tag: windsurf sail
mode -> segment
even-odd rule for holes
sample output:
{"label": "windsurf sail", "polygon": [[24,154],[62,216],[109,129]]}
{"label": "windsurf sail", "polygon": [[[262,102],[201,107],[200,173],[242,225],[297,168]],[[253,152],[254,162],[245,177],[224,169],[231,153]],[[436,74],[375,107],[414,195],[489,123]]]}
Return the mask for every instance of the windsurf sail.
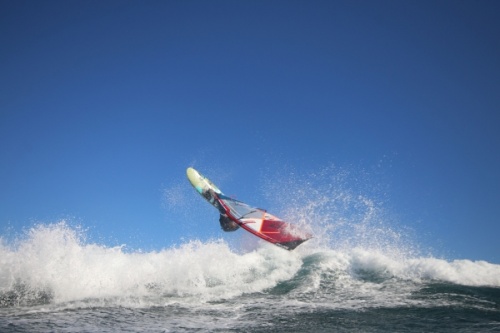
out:
{"label": "windsurf sail", "polygon": [[191,184],[196,190],[203,197],[221,213],[220,223],[224,231],[235,231],[240,227],[264,240],[288,250],[292,250],[313,236],[304,232],[294,225],[284,221],[262,209],[251,206],[245,203],[224,195],[219,188],[193,168],[189,168],[185,171]]}
{"label": "windsurf sail", "polygon": [[293,250],[302,243],[311,238],[311,235],[301,231],[293,225],[284,221],[262,209],[254,207],[242,202],[226,196],[221,193],[216,195],[219,202],[225,211],[226,215],[232,220],[251,233],[269,242],[288,250]]}

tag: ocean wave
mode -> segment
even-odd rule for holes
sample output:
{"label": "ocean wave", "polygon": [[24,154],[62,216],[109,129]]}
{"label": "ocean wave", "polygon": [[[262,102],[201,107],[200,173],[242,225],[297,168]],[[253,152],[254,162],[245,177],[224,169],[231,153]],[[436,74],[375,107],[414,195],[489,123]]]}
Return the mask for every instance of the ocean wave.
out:
{"label": "ocean wave", "polygon": [[500,288],[500,266],[482,261],[460,260],[449,261],[430,257],[402,257],[399,252],[393,255],[359,247],[343,250],[318,248],[312,243],[291,252],[263,243],[256,249],[248,252],[232,249],[226,242],[219,240],[204,242],[193,240],[180,246],[151,252],[135,251],[124,251],[124,247],[111,247],[87,242],[83,231],[64,222],[38,225],[29,230],[24,238],[12,244],[0,243],[0,307],[33,306],[44,304],[66,304],[77,302],[78,306],[105,303],[135,306],[150,306],[174,303],[195,304],[232,299],[245,295],[261,294],[283,296],[284,300],[353,307],[414,304],[422,301],[415,294],[433,284],[442,283],[467,286]]}

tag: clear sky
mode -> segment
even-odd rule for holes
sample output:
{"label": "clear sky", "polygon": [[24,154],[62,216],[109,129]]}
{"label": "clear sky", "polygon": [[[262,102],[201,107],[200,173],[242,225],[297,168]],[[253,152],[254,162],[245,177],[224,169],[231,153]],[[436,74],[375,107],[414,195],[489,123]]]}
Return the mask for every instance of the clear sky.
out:
{"label": "clear sky", "polygon": [[185,178],[185,168],[192,165],[221,185],[222,189],[256,205],[270,204],[264,188],[282,168],[303,175],[319,173],[331,166],[356,174],[368,174],[366,182],[383,194],[384,208],[431,246],[439,248],[452,258],[481,259],[500,264],[500,32],[499,1],[14,1],[0,0],[0,232],[6,236],[38,223],[54,223],[62,219],[83,227],[99,242],[158,250],[191,238],[220,237],[216,212],[198,197]]}

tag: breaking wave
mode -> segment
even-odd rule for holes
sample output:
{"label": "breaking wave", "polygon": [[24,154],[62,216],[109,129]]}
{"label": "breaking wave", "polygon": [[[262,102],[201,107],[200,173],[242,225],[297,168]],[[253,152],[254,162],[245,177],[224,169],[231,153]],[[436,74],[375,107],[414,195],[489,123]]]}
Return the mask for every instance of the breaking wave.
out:
{"label": "breaking wave", "polygon": [[84,305],[109,304],[132,306],[151,306],[178,303],[194,304],[212,302],[259,293],[284,295],[286,299],[339,306],[360,307],[419,302],[408,296],[431,283],[450,283],[458,285],[500,287],[500,266],[482,261],[459,260],[449,261],[429,257],[403,258],[386,253],[356,247],[346,250],[316,248],[313,243],[290,252],[265,244],[248,253],[238,253],[222,240],[205,242],[191,241],[177,247],[151,252],[125,252],[122,247],[110,247],[86,242],[83,230],[70,226],[64,222],[36,226],[28,231],[26,237],[14,244],[0,244],[0,307],[31,306],[53,303],[80,306]]}
{"label": "breaking wave", "polygon": [[[358,309],[378,307],[447,305],[470,300],[470,295],[457,300],[455,289],[461,286],[499,289],[500,285],[500,265],[480,261],[439,259],[421,250],[411,230],[401,227],[384,211],[382,202],[377,195],[357,185],[367,183],[363,178],[357,184],[348,173],[338,170],[326,170],[315,175],[272,176],[272,182],[264,186],[265,193],[282,193],[267,199],[273,208],[273,213],[312,232],[316,236],[291,252],[263,242],[250,249],[242,244],[240,248],[221,239],[208,241],[190,240],[181,245],[154,251],[127,250],[122,246],[113,247],[89,241],[85,230],[64,221],[35,225],[12,242],[0,237],[0,308],[33,307],[37,306],[78,307],[109,306],[145,307],[179,304],[185,306],[236,301],[240,305],[246,302],[271,302],[278,297],[280,304],[286,304],[287,309],[298,307],[321,307]],[[451,288],[452,292],[436,292],[444,287]],[[479,297],[475,306],[484,306]],[[427,298],[430,289],[435,294]]]}

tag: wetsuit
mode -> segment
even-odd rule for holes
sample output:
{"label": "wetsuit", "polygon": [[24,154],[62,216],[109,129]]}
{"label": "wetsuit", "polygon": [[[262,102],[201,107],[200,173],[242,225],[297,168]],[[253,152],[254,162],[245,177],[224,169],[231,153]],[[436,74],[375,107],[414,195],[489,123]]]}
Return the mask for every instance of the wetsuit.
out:
{"label": "wetsuit", "polygon": [[223,231],[228,232],[238,230],[239,226],[236,222],[232,221],[226,214],[224,207],[220,204],[218,197],[218,195],[212,190],[210,189],[204,192],[203,191],[203,196],[219,210],[220,214],[219,222]]}

